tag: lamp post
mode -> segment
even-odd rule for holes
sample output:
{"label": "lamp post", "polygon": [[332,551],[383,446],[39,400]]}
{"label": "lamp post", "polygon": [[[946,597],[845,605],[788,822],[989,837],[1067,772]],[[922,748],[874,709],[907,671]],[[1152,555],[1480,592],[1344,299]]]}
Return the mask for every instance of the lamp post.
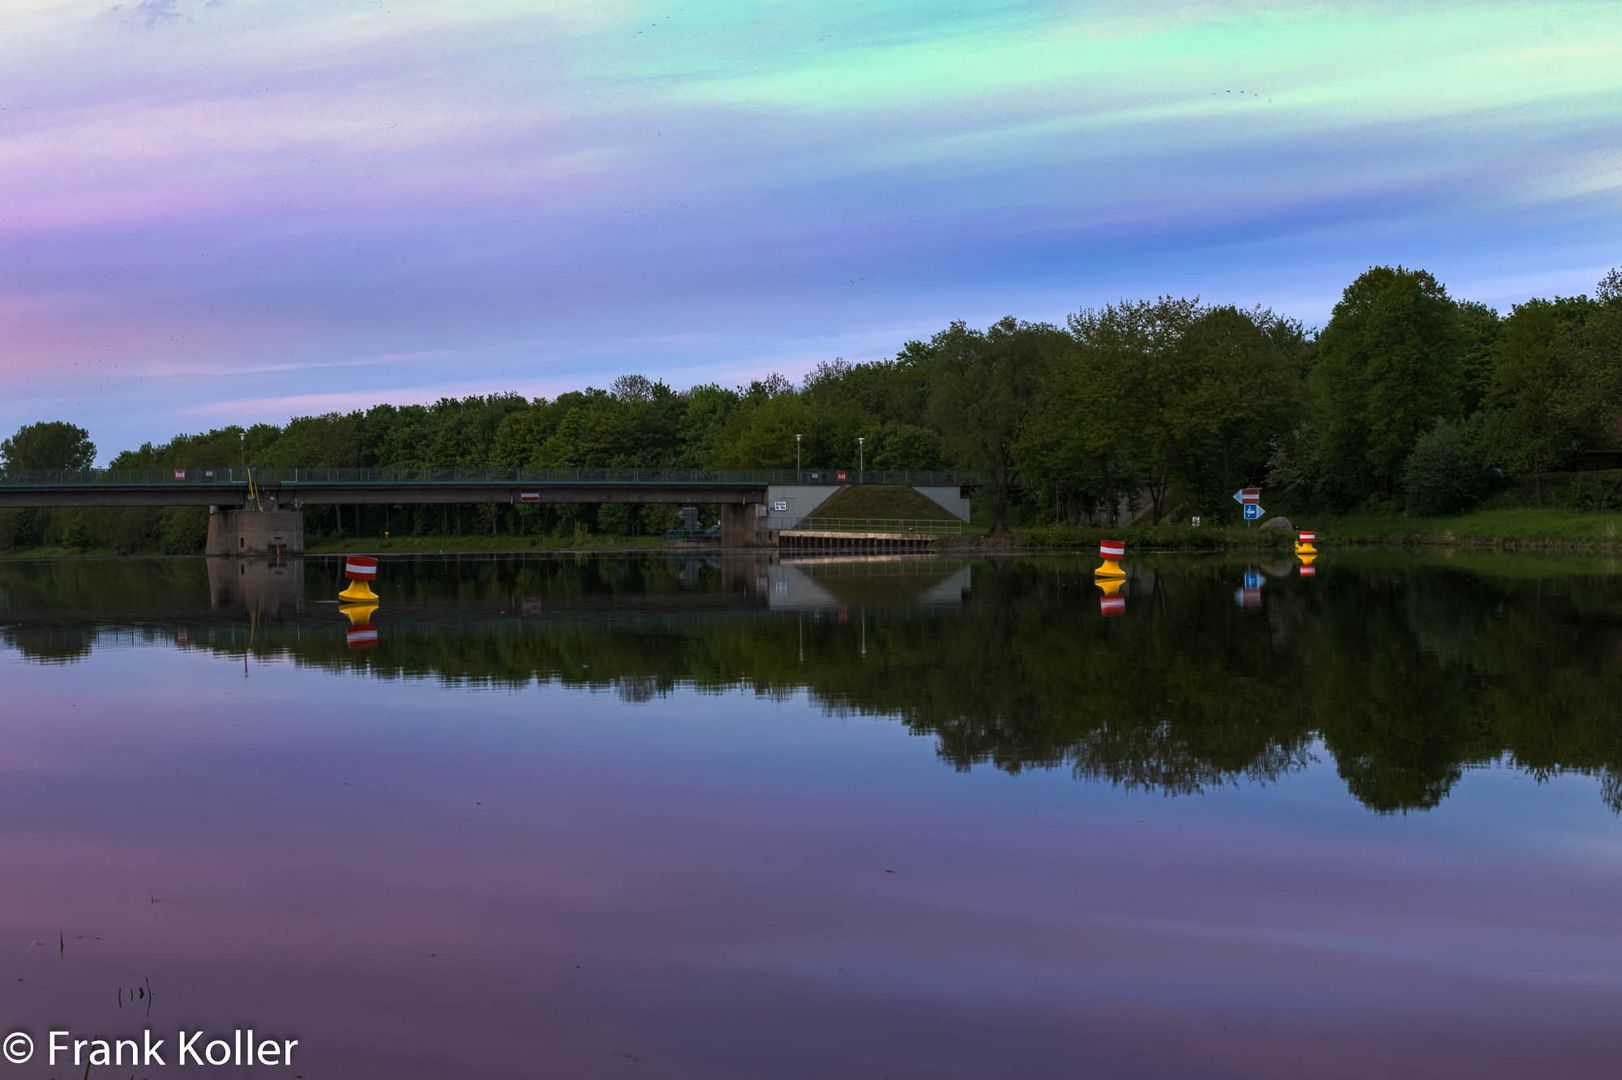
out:
{"label": "lamp post", "polygon": [[247,477],[245,443],[245,431],[239,431],[239,443],[241,450],[241,458],[244,476],[244,482]]}
{"label": "lamp post", "polygon": [[858,439],[859,459],[859,482],[865,482],[865,437],[859,435]]}
{"label": "lamp post", "polygon": [[802,472],[801,453],[801,448],[802,436],[799,432],[795,434],[796,454],[796,465],[797,479],[803,479],[798,475]]}

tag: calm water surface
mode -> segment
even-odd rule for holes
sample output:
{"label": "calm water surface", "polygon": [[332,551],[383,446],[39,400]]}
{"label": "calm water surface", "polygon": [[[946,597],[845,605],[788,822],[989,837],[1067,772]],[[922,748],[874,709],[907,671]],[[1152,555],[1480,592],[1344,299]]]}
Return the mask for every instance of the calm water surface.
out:
{"label": "calm water surface", "polygon": [[[201,1074],[340,1078],[980,1076],[1286,1077],[1613,1076],[1622,1052],[1622,579],[1616,562],[1500,557],[1444,560],[1327,553],[1308,579],[1291,563],[1252,565],[1226,558],[1137,559],[1118,615],[1090,581],[1091,560],[784,562],[694,557],[386,560],[373,648],[352,648],[332,560],[0,563],[0,1028],[93,1036],[245,1027],[301,1040],[296,1069]],[[80,1076],[33,1065],[15,1075]]]}

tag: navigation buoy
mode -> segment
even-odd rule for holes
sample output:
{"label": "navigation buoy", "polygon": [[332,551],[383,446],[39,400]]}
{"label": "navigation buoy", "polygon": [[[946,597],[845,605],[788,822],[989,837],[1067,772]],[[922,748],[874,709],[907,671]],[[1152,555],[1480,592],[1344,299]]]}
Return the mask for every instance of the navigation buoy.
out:
{"label": "navigation buoy", "polygon": [[1125,578],[1126,574],[1119,564],[1119,560],[1124,557],[1126,546],[1125,541],[1104,540],[1100,542],[1099,552],[1102,564],[1094,570],[1095,577],[1110,578]]}
{"label": "navigation buoy", "polygon": [[380,600],[370,587],[370,582],[376,579],[379,561],[374,557],[360,556],[347,556],[345,564],[344,574],[352,583],[338,595],[341,600],[351,603],[376,605]]}
{"label": "navigation buoy", "polygon": [[1315,555],[1303,554],[1299,556],[1300,564],[1299,575],[1304,578],[1315,577],[1316,573],[1316,569],[1314,565]]}
{"label": "navigation buoy", "polygon": [[1126,607],[1126,597],[1120,594],[1125,581],[1124,576],[1119,578],[1102,578],[1094,581],[1100,592],[1099,610],[1102,617],[1110,617],[1124,614]]}
{"label": "navigation buoy", "polygon": [[1298,555],[1316,555],[1317,551],[1314,545],[1316,537],[1315,531],[1300,531],[1293,551]]}

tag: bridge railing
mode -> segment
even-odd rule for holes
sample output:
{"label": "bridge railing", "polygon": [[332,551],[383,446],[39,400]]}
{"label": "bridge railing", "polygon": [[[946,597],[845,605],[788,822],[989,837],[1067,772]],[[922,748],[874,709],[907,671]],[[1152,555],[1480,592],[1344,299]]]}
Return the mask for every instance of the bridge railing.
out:
{"label": "bridge railing", "polygon": [[808,517],[786,531],[801,532],[820,532],[824,531],[847,532],[903,533],[954,535],[962,532],[965,523],[957,520],[876,518],[826,518]]}
{"label": "bridge railing", "polygon": [[[837,469],[775,469],[747,470],[660,468],[527,468],[505,469],[442,467],[415,468],[252,468],[253,481],[262,486],[334,485],[387,486],[438,484],[539,486],[584,484],[747,485],[840,485],[877,484],[903,486],[958,486],[979,483],[973,475],[940,471],[916,471]],[[181,484],[204,485],[246,485],[248,479],[241,467],[191,467],[158,469],[0,470],[0,486],[47,487],[74,485],[165,486]]]}

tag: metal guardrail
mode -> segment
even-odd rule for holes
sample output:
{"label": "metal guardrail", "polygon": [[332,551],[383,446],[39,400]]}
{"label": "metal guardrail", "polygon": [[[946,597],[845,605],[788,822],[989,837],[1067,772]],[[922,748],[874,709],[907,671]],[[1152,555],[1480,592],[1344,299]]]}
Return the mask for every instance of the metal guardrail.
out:
{"label": "metal guardrail", "polygon": [[874,518],[820,518],[812,517],[804,519],[797,525],[785,531],[838,531],[899,533],[956,534],[962,531],[965,524],[958,520]]}
{"label": "metal guardrail", "polygon": [[[983,482],[977,475],[938,471],[898,471],[803,469],[732,470],[657,468],[608,469],[594,468],[531,468],[509,469],[465,468],[283,468],[252,468],[253,480],[260,486],[330,485],[393,486],[429,484],[546,485],[590,484],[743,485],[815,485],[972,486]],[[0,487],[49,487],[86,485],[147,486],[248,484],[242,468],[189,468],[182,469],[0,470]]]}

